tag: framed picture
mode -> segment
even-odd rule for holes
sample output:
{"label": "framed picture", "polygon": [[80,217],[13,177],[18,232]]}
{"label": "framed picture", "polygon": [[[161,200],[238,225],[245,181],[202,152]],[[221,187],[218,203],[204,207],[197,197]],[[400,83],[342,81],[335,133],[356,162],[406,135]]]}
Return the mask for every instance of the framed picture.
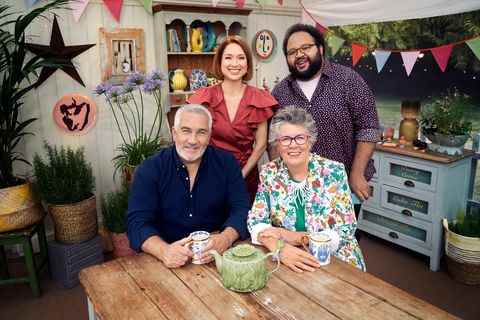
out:
{"label": "framed picture", "polygon": [[126,77],[135,72],[145,72],[144,49],[144,33],[143,29],[131,28],[120,28],[108,31],[104,28],[100,28],[100,39],[102,51],[101,59],[102,71],[102,81],[108,81],[114,84],[118,84],[124,81]]}
{"label": "framed picture", "polygon": [[275,36],[272,31],[264,29],[256,33],[252,43],[253,51],[258,59],[264,61],[268,61],[275,55],[277,45],[277,41]]}

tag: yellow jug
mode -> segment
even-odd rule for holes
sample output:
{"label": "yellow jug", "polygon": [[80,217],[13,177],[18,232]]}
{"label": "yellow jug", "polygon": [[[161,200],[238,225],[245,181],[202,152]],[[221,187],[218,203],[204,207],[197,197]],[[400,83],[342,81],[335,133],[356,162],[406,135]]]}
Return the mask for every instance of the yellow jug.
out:
{"label": "yellow jug", "polygon": [[192,51],[197,53],[202,52],[203,44],[203,38],[202,34],[203,30],[202,28],[193,28],[191,37]]}

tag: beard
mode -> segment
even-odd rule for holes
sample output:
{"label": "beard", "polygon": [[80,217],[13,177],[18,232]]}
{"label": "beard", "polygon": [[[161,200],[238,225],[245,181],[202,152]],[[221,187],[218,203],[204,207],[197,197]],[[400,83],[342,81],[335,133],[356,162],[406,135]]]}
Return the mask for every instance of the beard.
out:
{"label": "beard", "polygon": [[304,59],[308,59],[309,65],[307,69],[303,71],[298,71],[295,65],[297,61],[297,59],[296,58],[292,66],[289,62],[288,67],[291,74],[293,78],[303,81],[306,81],[312,79],[318,72],[321,68],[323,63],[322,55],[318,52],[312,60],[308,55],[304,54]]}
{"label": "beard", "polygon": [[187,163],[190,163],[195,162],[201,158],[206,150],[207,146],[204,146],[202,147],[196,152],[192,154],[190,154],[184,151],[181,146],[175,145],[177,153],[182,160]]}

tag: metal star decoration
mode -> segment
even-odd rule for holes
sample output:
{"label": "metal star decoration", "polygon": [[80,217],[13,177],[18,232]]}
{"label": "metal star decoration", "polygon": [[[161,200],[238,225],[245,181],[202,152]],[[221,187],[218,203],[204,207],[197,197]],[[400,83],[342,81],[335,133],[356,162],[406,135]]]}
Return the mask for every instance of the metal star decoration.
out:
{"label": "metal star decoration", "polygon": [[53,23],[51,38],[49,46],[36,44],[26,44],[26,48],[33,53],[45,59],[53,60],[61,65],[57,66],[46,66],[42,68],[40,75],[34,87],[37,88],[46,80],[58,69],[62,70],[75,80],[85,87],[85,85],[72,62],[72,59],[95,45],[96,44],[91,44],[72,46],[65,46],[63,39],[57,20],[55,15]]}

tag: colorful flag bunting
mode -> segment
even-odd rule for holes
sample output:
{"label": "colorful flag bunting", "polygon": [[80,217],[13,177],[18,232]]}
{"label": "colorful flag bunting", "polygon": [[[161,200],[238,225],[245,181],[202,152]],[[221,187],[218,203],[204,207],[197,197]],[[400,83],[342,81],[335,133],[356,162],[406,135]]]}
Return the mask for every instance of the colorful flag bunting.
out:
{"label": "colorful flag bunting", "polygon": [[364,52],[367,48],[365,45],[354,43],[352,43],[352,65],[355,66],[358,62],[362,56]]}
{"label": "colorful flag bunting", "polygon": [[331,53],[332,57],[337,53],[342,46],[345,41],[345,40],[341,38],[334,35],[333,35],[329,37],[328,42],[329,45],[331,49]]}
{"label": "colorful flag bunting", "polygon": [[30,9],[35,3],[39,1],[40,0],[25,0],[25,4],[27,9]]}
{"label": "colorful flag bunting", "polygon": [[377,72],[380,73],[389,57],[391,53],[390,51],[379,50],[375,50],[374,52],[374,56],[376,61]]}
{"label": "colorful flag bunting", "polygon": [[239,8],[243,8],[245,4],[245,0],[235,0],[236,4],[237,7]]}
{"label": "colorful flag bunting", "polygon": [[147,12],[152,13],[152,4],[153,0],[138,0],[139,2],[143,4],[144,7]]}
{"label": "colorful flag bunting", "polygon": [[478,59],[480,59],[480,37],[477,37],[477,38],[470,40],[466,42],[467,44],[473,52]]}
{"label": "colorful flag bunting", "polygon": [[442,72],[445,72],[446,66],[447,66],[450,55],[453,48],[453,44],[449,44],[449,45],[440,46],[435,48],[433,48],[430,50],[440,68]]}
{"label": "colorful flag bunting", "polygon": [[316,29],[320,31],[323,34],[327,32],[328,32],[328,28],[327,28],[322,25],[318,23],[317,22],[315,26],[316,28]]}
{"label": "colorful flag bunting", "polygon": [[277,0],[277,1],[279,5],[283,5],[283,0]]}
{"label": "colorful flag bunting", "polygon": [[123,0],[103,0],[104,4],[113,16],[117,22],[120,22],[120,17],[121,13],[122,5]]}
{"label": "colorful flag bunting", "polygon": [[409,51],[407,52],[401,52],[401,55],[404,65],[407,75],[408,76],[409,76],[415,64],[417,59],[420,52],[421,51]]}
{"label": "colorful flag bunting", "polygon": [[72,2],[71,1],[70,5],[75,22],[78,22],[80,19],[90,0],[77,0]]}

